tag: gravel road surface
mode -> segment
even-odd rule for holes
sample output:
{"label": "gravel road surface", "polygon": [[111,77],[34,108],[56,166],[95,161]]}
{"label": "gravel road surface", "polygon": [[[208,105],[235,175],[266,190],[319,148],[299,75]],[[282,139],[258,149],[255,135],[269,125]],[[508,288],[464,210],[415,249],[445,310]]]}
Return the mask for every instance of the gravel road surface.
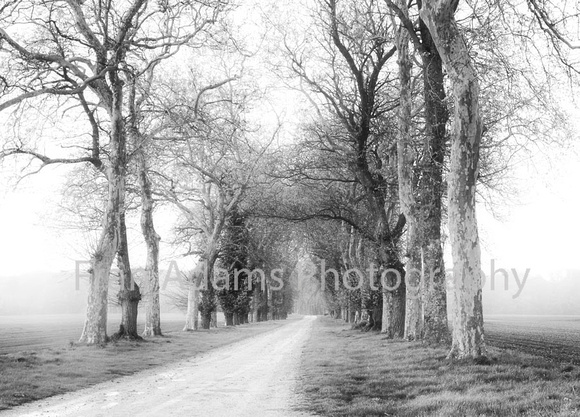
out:
{"label": "gravel road surface", "polygon": [[295,393],[302,348],[308,339],[315,317],[307,316],[301,320],[292,322],[277,329],[209,352],[182,362],[102,383],[86,389],[27,404],[0,414],[4,416],[104,417],[119,416],[220,416],[282,416],[287,417],[308,415],[292,409],[300,403],[300,397]]}

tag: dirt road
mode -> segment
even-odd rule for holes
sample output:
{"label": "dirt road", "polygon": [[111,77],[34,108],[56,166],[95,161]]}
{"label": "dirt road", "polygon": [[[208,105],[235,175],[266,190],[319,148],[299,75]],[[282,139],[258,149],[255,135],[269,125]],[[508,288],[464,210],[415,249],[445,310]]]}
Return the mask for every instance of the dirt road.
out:
{"label": "dirt road", "polygon": [[295,391],[301,352],[311,330],[315,317],[306,317],[275,330],[210,352],[204,355],[166,367],[143,372],[97,385],[87,389],[28,404],[0,414],[4,416],[106,417],[126,415],[143,416],[221,416],[302,416],[307,415],[291,410],[300,400]]}

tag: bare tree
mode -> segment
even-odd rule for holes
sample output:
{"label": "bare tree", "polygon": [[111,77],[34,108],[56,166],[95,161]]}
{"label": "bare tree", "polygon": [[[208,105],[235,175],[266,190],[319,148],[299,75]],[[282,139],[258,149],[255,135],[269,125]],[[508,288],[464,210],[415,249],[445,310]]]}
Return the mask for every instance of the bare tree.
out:
{"label": "bare tree", "polygon": [[[422,339],[423,325],[421,294],[422,277],[418,277],[417,272],[421,270],[420,257],[419,224],[418,226],[413,166],[414,162],[412,139],[412,114],[413,110],[412,89],[412,62],[409,50],[409,34],[405,27],[401,27],[397,30],[395,38],[398,56],[399,96],[399,112],[398,116],[399,136],[397,143],[397,158],[400,207],[406,218],[407,229],[406,256],[408,260],[406,264],[406,270],[407,282],[414,285],[407,285],[406,292],[405,338],[411,340]],[[404,19],[410,19],[406,1],[399,1],[396,7]]]}
{"label": "bare tree", "polygon": [[486,354],[483,324],[481,265],[479,239],[475,208],[476,185],[479,167],[479,154],[482,132],[482,126],[479,107],[479,85],[465,40],[459,30],[454,16],[458,2],[454,0],[438,0],[423,3],[420,13],[422,18],[429,30],[449,76],[454,100],[454,113],[449,178],[449,226],[454,266],[452,296],[455,303],[455,309],[452,317],[453,329],[452,347],[449,356],[477,358]]}
{"label": "bare tree", "polygon": [[[443,174],[447,141],[446,124],[449,118],[445,93],[442,62],[429,31],[419,16],[412,16],[406,2],[386,0],[389,6],[400,21],[400,28],[399,39],[404,36],[403,43],[411,42],[420,58],[419,62],[423,84],[421,108],[422,110],[421,131],[419,143],[411,142],[410,127],[404,126],[413,121],[400,119],[401,129],[400,135],[403,142],[399,147],[399,166],[404,170],[399,174],[406,176],[400,183],[406,190],[406,215],[410,221],[408,239],[408,268],[414,271],[411,280],[416,281],[413,286],[420,289],[408,289],[408,311],[406,334],[408,338],[421,338],[431,342],[439,343],[448,340],[446,289],[441,233],[443,212],[442,201],[445,187]],[[401,79],[401,113],[410,118],[413,112],[403,109],[414,104],[410,102],[405,103],[403,93],[410,87],[403,87],[404,81],[407,77],[403,75]],[[423,3],[419,1],[415,4],[419,9]],[[414,167],[414,172],[409,171],[410,167]]]}
{"label": "bare tree", "polygon": [[362,187],[374,223],[372,241],[376,246],[381,270],[395,269],[398,274],[388,274],[387,287],[397,289],[383,293],[383,331],[391,337],[402,337],[404,332],[405,298],[404,269],[399,257],[399,241],[405,222],[404,215],[396,216],[396,187],[391,187],[387,175],[396,177],[396,168],[388,163],[392,156],[388,142],[392,134],[391,127],[383,117],[396,106],[396,100],[389,93],[389,84],[387,75],[387,63],[397,50],[391,43],[392,35],[388,9],[374,2],[360,4],[348,1],[322,1],[318,24],[322,32],[319,40],[325,61],[318,64],[324,65],[325,77],[308,70],[305,57],[288,47],[293,69],[311,91],[319,95],[325,102],[325,107],[318,113],[326,119],[327,127],[319,130],[322,149],[338,152],[343,156],[356,180]]}
{"label": "bare tree", "polygon": [[[69,158],[51,158],[19,143],[5,149],[4,155],[24,153],[40,160],[42,166],[57,163],[89,162],[105,174],[108,184],[108,192],[101,236],[92,259],[87,316],[81,340],[89,344],[106,342],[107,304],[108,281],[113,260],[117,256],[121,270],[122,285],[119,295],[123,312],[122,323],[117,337],[139,337],[136,332],[136,311],[140,293],[131,276],[124,224],[127,169],[129,160],[125,114],[127,91],[126,85],[130,78],[139,79],[154,63],[173,55],[180,46],[186,43],[213,21],[226,4],[221,2],[202,4],[195,2],[165,2],[155,6],[143,0],[134,0],[122,5],[101,2],[51,1],[35,5],[28,1],[13,1],[1,10],[4,29],[0,29],[3,52],[8,55],[10,71],[20,71],[7,82],[5,99],[0,105],[1,110],[44,96],[75,100],[79,103],[92,130],[89,155]],[[103,129],[101,118],[106,120],[107,143],[101,140]],[[36,30],[8,32],[20,24]],[[106,148],[106,158],[101,158],[101,148]],[[187,13],[191,18],[183,18]]]}
{"label": "bare tree", "polygon": [[[235,78],[231,77],[196,90],[194,86],[176,89],[171,87],[172,91],[164,102],[170,128],[162,134],[172,142],[167,168],[172,175],[165,175],[164,197],[183,213],[183,221],[177,228],[178,238],[187,248],[188,255],[197,255],[204,268],[204,281],[201,285],[201,302],[199,306],[202,318],[202,328],[209,328],[212,314],[216,309],[215,289],[213,284],[214,266],[220,252],[220,239],[229,216],[242,199],[254,176],[259,162],[277,133],[272,136],[270,142],[262,145],[253,141],[244,117],[246,102],[242,88],[238,94],[232,84]],[[193,303],[193,293],[190,298]]]}

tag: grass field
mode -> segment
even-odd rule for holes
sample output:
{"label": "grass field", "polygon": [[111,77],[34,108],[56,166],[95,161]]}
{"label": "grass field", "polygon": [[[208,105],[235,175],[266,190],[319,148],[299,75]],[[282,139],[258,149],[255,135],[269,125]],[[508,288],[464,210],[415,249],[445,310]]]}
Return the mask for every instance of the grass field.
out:
{"label": "grass field", "polygon": [[[311,340],[305,350],[302,370],[306,409],[323,415],[342,416],[454,416],[525,416],[580,415],[580,317],[493,316],[486,319],[486,335],[494,363],[490,366],[477,366],[466,363],[450,363],[445,360],[446,350],[426,348],[417,343],[390,341],[378,334],[350,330],[344,323],[324,318],[317,320]],[[166,337],[149,339],[143,343],[121,342],[103,348],[80,346],[74,343],[80,334],[83,320],[81,316],[22,316],[0,317],[0,410],[19,404],[78,389],[100,382],[190,357],[269,330],[283,324],[270,322],[190,333],[182,333],[183,317],[179,314],[164,315],[163,327]],[[109,333],[114,333],[118,317],[111,316]],[[525,352],[545,357],[529,356]]]}
{"label": "grass field", "polygon": [[513,351],[490,348],[491,365],[485,366],[475,365],[469,362],[450,362],[445,359],[447,349],[426,347],[418,343],[388,340],[376,333],[363,333],[357,330],[350,330],[349,326],[329,318],[321,318],[316,323],[312,338],[305,349],[302,367],[302,385],[305,398],[303,410],[329,416],[559,416],[580,415],[580,368]]}
{"label": "grass field", "polygon": [[[134,342],[122,341],[108,344],[104,347],[94,347],[82,346],[71,343],[65,338],[58,340],[54,335],[46,340],[40,335],[43,345],[50,343],[50,347],[14,351],[0,355],[0,411],[20,404],[79,389],[101,382],[161,365],[176,362],[199,354],[273,329],[283,325],[284,321],[269,321],[232,327],[219,327],[215,329],[190,332],[182,332],[178,330],[165,330],[165,337],[147,338],[144,342]],[[57,328],[66,330],[67,326],[54,324]],[[61,330],[61,336],[67,332]]]}
{"label": "grass field", "polygon": [[485,326],[486,340],[493,346],[515,350],[541,356],[551,360],[570,363],[576,365],[580,365],[580,317],[576,316],[491,316],[486,319]]}

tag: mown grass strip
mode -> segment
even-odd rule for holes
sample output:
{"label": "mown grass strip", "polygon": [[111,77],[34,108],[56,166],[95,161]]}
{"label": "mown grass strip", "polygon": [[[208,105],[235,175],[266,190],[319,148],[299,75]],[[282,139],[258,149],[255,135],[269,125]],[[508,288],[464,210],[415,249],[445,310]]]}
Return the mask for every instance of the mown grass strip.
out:
{"label": "mown grass strip", "polygon": [[377,333],[365,333],[355,330],[341,322],[328,318],[320,318],[315,322],[312,337],[304,351],[301,369],[302,380],[303,410],[326,416],[564,416],[580,415],[580,368],[508,350],[490,349],[491,365],[476,365],[469,361],[453,362],[446,360],[446,349],[426,347],[420,343],[388,340]]}

